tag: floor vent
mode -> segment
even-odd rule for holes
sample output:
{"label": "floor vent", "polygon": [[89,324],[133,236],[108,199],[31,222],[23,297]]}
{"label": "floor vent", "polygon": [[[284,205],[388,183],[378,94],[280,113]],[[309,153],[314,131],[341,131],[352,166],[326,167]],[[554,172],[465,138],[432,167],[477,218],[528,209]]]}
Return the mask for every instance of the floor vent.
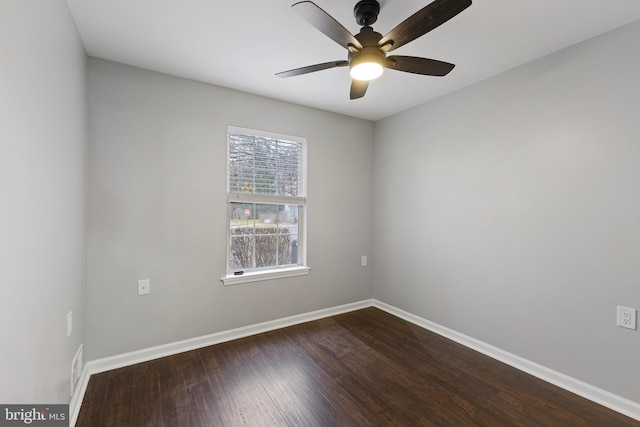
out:
{"label": "floor vent", "polygon": [[81,344],[78,349],[74,358],[72,362],[71,371],[71,375],[70,379],[71,389],[70,394],[73,395],[77,383],[82,371],[83,359],[83,345]]}

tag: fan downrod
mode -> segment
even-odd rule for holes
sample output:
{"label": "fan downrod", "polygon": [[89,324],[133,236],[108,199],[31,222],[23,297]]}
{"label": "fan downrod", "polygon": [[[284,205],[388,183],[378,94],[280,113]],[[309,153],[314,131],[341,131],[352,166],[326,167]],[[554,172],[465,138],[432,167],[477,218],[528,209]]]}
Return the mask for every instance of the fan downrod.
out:
{"label": "fan downrod", "polygon": [[380,6],[378,1],[374,0],[361,0],[355,5],[354,10],[354,15],[358,24],[362,26],[370,26],[376,22],[380,10]]}

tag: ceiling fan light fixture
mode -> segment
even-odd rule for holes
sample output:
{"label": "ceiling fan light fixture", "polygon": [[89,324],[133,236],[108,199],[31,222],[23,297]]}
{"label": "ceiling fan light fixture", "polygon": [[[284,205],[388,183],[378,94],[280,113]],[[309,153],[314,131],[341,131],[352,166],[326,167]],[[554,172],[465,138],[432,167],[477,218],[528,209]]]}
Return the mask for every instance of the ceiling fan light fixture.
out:
{"label": "ceiling fan light fixture", "polygon": [[381,76],[384,68],[383,63],[383,58],[380,54],[374,53],[362,53],[357,55],[356,55],[351,59],[350,66],[350,74],[353,79],[364,81],[369,81],[377,78]]}
{"label": "ceiling fan light fixture", "polygon": [[473,4],[471,0],[433,0],[427,5],[403,21],[384,36],[373,29],[372,24],[376,22],[380,11],[380,4],[378,0],[359,0],[354,9],[354,15],[358,24],[362,27],[357,35],[354,35],[334,18],[310,0],[297,1],[291,6],[301,16],[322,33],[348,51],[348,60],[332,61],[308,66],[277,73],[278,78],[296,76],[332,68],[349,66],[351,78],[350,100],[362,98],[366,92],[370,81],[381,76],[385,67],[398,71],[429,76],[443,76],[449,73],[455,65],[446,62],[420,57],[393,55],[387,58],[387,53],[400,47],[426,34],[449,20]]}

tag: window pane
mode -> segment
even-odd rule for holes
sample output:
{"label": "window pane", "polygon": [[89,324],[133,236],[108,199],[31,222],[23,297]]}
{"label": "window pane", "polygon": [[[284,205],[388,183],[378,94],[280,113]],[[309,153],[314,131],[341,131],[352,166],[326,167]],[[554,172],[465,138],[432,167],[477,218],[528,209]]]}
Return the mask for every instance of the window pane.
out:
{"label": "window pane", "polygon": [[247,268],[254,268],[254,232],[255,220],[253,219],[255,210],[254,204],[238,203],[232,203],[230,206],[230,225],[229,268],[235,270],[241,270]]}
{"label": "window pane", "polygon": [[279,218],[279,228],[281,229],[281,233],[297,234],[299,214],[298,205],[280,205]]}
{"label": "window pane", "polygon": [[298,225],[299,213],[297,205],[281,205],[283,209],[280,215],[279,230],[281,235],[279,243],[279,264],[283,265],[298,264],[298,246],[299,242],[298,235]]}
{"label": "window pane", "polygon": [[254,228],[254,221],[255,205],[252,203],[231,203],[230,206],[230,228]]}
{"label": "window pane", "polygon": [[256,204],[257,217],[256,224],[256,245],[255,252],[257,269],[258,267],[278,266],[278,260],[277,256],[278,246],[277,242],[278,236],[278,214],[280,205],[264,204]]}
{"label": "window pane", "polygon": [[292,241],[290,235],[280,235],[278,241],[278,261],[279,265],[288,265],[292,264]]}
{"label": "window pane", "polygon": [[230,192],[237,192],[268,195],[291,196],[303,196],[302,186],[303,172],[304,145],[298,142],[238,133],[229,132],[228,139],[229,162],[228,167],[228,188]]}
{"label": "window pane", "polygon": [[278,236],[277,233],[272,235],[256,235],[255,242],[256,240],[256,250],[255,248],[256,264],[257,268],[263,267],[276,266],[277,265],[277,240]]}
{"label": "window pane", "polygon": [[[236,236],[232,235],[230,242],[229,267],[234,270],[241,270],[247,268],[253,268],[254,266],[253,258],[254,248],[254,236],[250,235],[246,235]],[[241,231],[240,229],[235,231]]]}
{"label": "window pane", "polygon": [[230,240],[229,269],[235,271],[244,269],[294,265],[298,264],[299,242],[298,222],[299,218],[299,205],[262,204],[240,203],[230,202]]}

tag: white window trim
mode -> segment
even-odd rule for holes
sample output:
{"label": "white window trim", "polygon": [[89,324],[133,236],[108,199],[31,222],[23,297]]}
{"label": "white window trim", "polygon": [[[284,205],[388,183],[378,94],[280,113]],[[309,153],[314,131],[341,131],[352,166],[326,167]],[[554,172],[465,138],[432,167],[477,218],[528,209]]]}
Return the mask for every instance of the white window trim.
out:
{"label": "white window trim", "polygon": [[[245,271],[240,274],[232,273],[228,273],[220,279],[225,286],[291,277],[306,275],[310,273],[310,268],[307,264],[306,251],[307,224],[306,215],[306,185],[307,157],[305,152],[303,167],[305,172],[304,177],[304,182],[305,196],[293,197],[288,197],[268,196],[257,194],[233,193],[227,192],[227,206],[232,202],[291,204],[300,204],[303,206],[299,213],[303,218],[303,225],[299,231],[299,238],[302,243],[298,254],[301,264],[293,266],[274,267],[260,270]],[[306,152],[306,138],[299,137],[233,126],[229,125],[227,129],[227,133],[248,133],[258,136],[294,141],[304,141]],[[230,210],[227,208],[227,224],[229,224],[230,218]],[[227,241],[229,237],[227,229]]]}
{"label": "white window trim", "polygon": [[237,202],[241,203],[276,204],[286,204],[290,205],[297,204],[306,205],[306,197],[271,196],[257,194],[237,193],[228,193],[227,198],[227,203]]}
{"label": "white window trim", "polygon": [[[299,238],[304,240],[304,244],[300,246],[298,256],[301,261],[301,265],[277,267],[272,267],[263,269],[247,271],[239,275],[233,273],[229,273],[221,278],[222,283],[226,286],[231,285],[277,279],[305,275],[309,274],[311,268],[307,265],[306,248],[306,228],[307,224],[306,217],[306,206],[298,212],[303,219],[303,226],[299,231]],[[234,197],[230,197],[227,202],[235,201]],[[227,218],[227,223],[229,222],[230,218]],[[229,208],[228,210],[227,216],[229,216]]]}
{"label": "white window trim", "polygon": [[277,279],[306,275],[310,272],[310,267],[306,266],[295,266],[293,267],[288,267],[274,268],[262,271],[254,271],[246,272],[241,275],[227,275],[221,278],[222,283],[226,286],[231,285]]}

